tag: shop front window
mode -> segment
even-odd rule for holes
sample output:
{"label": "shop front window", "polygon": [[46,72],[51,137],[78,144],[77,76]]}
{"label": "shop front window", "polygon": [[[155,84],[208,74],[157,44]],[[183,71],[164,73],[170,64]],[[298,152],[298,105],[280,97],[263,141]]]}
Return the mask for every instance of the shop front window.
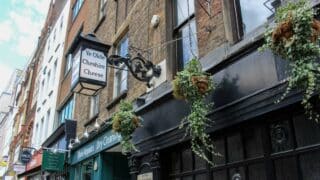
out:
{"label": "shop front window", "polygon": [[82,180],[92,180],[93,178],[93,160],[89,160],[85,162],[82,165]]}
{"label": "shop front window", "polygon": [[196,156],[188,145],[180,145],[171,149],[166,150],[163,157],[167,157],[163,161],[165,179],[172,180],[187,180],[232,179],[238,179],[261,180],[273,179],[282,180],[286,179],[295,180],[315,180],[320,178],[320,160],[320,128],[315,121],[308,121],[303,114],[297,114],[293,116],[287,116],[279,114],[273,114],[272,118],[262,123],[257,122],[250,124],[241,125],[235,129],[227,129],[223,132],[228,132],[213,137],[216,152],[220,152],[221,156],[213,156],[212,159],[216,166],[211,167],[202,159]]}

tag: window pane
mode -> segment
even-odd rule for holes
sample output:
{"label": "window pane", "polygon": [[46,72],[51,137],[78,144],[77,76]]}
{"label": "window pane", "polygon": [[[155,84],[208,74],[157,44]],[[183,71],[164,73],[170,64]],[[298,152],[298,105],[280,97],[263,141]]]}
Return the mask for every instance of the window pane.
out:
{"label": "window pane", "polygon": [[227,178],[227,171],[225,170],[221,170],[219,171],[213,172],[213,176],[214,180],[226,180]]}
{"label": "window pane", "polygon": [[244,131],[243,132],[244,140],[246,151],[246,158],[253,158],[264,155],[263,154],[262,142],[261,137],[261,132],[260,128],[256,127],[252,128],[248,128]]}
{"label": "window pane", "polygon": [[180,44],[182,52],[180,59],[182,59],[182,64],[183,66],[195,56],[198,56],[198,48],[196,31],[196,25],[195,20],[192,20],[192,21],[181,29],[181,33],[182,39],[180,42]]}
{"label": "window pane", "polygon": [[180,154],[176,152],[172,152],[174,153],[171,153],[171,169],[170,173],[179,173],[180,171]]}
{"label": "window pane", "polygon": [[274,7],[272,6],[277,4],[275,3],[271,3],[274,1],[271,1],[265,4],[266,0],[240,0],[241,12],[242,17],[243,29],[244,34],[246,34],[250,32],[256,28],[260,25],[262,25],[273,13],[271,9]]}
{"label": "window pane", "polygon": [[301,115],[294,118],[294,123],[296,135],[296,138],[298,147],[315,144],[316,143],[320,143],[320,127],[315,121],[307,119],[304,115]]}
{"label": "window pane", "polygon": [[195,163],[194,161],[195,167],[194,169],[205,169],[206,167],[206,162],[202,157],[201,159],[198,155],[194,154],[194,159]]}
{"label": "window pane", "polygon": [[182,180],[192,180],[192,176],[186,176],[188,177],[183,177]]}
{"label": "window pane", "polygon": [[126,56],[128,53],[128,47],[129,49],[128,44],[128,38],[125,36],[121,41],[119,44],[118,49],[118,55],[122,56]]}
{"label": "window pane", "polygon": [[186,150],[182,151],[182,166],[183,172],[187,171],[191,171],[192,169],[192,156],[191,149],[184,149]]}
{"label": "window pane", "polygon": [[126,90],[127,90],[127,83],[128,71],[123,71],[122,73],[120,87],[120,92],[122,92]]}
{"label": "window pane", "polygon": [[249,174],[248,172],[249,179],[256,180],[265,180],[267,179],[266,174],[266,169],[264,165],[264,164],[260,163],[262,164],[249,165],[248,170],[249,168]]}
{"label": "window pane", "polygon": [[316,152],[318,153],[306,154],[308,155],[302,155],[300,159],[302,172],[304,180],[318,180],[320,176],[320,152]]}
{"label": "window pane", "polygon": [[194,13],[194,0],[176,0],[176,7],[177,25],[178,25],[185,20]]}
{"label": "window pane", "polygon": [[243,160],[243,147],[242,145],[240,133],[238,133],[229,137],[228,138],[228,152],[229,162],[233,162]]}
{"label": "window pane", "polygon": [[275,162],[276,176],[278,180],[298,180],[298,176],[297,174],[298,170],[296,164],[296,162],[294,158],[290,158],[286,159],[276,160]]}
{"label": "window pane", "polygon": [[207,176],[208,178],[207,174],[199,174],[195,176],[195,179],[198,180],[207,180],[208,179]]}
{"label": "window pane", "polygon": [[225,143],[224,138],[220,138],[218,139],[213,139],[214,145],[215,146],[215,150],[216,152],[221,154],[221,156],[214,156],[213,154],[213,161],[215,165],[220,165],[225,164],[225,156],[226,158],[225,151]]}

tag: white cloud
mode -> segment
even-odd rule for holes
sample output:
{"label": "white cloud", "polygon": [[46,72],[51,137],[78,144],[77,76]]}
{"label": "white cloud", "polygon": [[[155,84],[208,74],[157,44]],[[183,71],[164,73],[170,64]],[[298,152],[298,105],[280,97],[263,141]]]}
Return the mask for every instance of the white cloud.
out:
{"label": "white cloud", "polygon": [[12,25],[10,22],[11,21],[5,20],[7,21],[0,22],[0,43],[9,41],[10,40],[11,40],[13,34],[13,30]]}
{"label": "white cloud", "polygon": [[47,12],[49,4],[50,4],[50,0],[24,0],[25,5],[31,8],[32,8],[39,13],[43,15],[45,15]]}
{"label": "white cloud", "polygon": [[0,92],[1,92],[5,89],[7,85],[9,80],[10,80],[10,77],[13,72],[13,69],[3,64],[0,64]]}
{"label": "white cloud", "polygon": [[[12,0],[12,5],[19,8],[12,10],[9,14],[9,22],[12,22],[13,29],[15,36],[15,50],[19,55],[24,56],[28,58],[34,50],[34,47],[36,47],[37,40],[42,28],[44,24],[44,20],[49,6],[50,0]],[[0,27],[0,34],[1,32],[1,25]],[[1,43],[1,36],[0,41]]]}
{"label": "white cloud", "polygon": [[27,35],[37,36],[38,35],[40,31],[41,25],[40,23],[33,20],[31,14],[27,13],[28,12],[23,12],[19,14],[18,12],[11,12],[10,14],[10,18],[16,27],[19,32],[24,34]]}
{"label": "white cloud", "polygon": [[33,52],[37,42],[35,38],[32,36],[20,36],[18,39],[18,41],[16,47],[16,51],[21,55],[27,57],[29,57],[32,53]]}

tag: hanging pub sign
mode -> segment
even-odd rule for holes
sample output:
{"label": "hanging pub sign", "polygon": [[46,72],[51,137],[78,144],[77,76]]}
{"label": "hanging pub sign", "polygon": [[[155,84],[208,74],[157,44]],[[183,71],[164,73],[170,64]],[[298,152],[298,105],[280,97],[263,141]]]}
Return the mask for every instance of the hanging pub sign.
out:
{"label": "hanging pub sign", "polygon": [[41,164],[42,171],[62,171],[64,170],[65,158],[65,153],[61,152],[53,152],[49,150],[43,150],[42,159],[42,166]]}
{"label": "hanging pub sign", "polygon": [[25,172],[26,166],[22,164],[14,164],[13,167],[13,171],[14,171],[18,174]]}
{"label": "hanging pub sign", "polygon": [[21,163],[25,164],[29,163],[32,158],[32,155],[30,150],[28,149],[24,149],[22,150],[21,150],[20,154],[19,159]]}
{"label": "hanging pub sign", "polygon": [[68,54],[69,61],[72,61],[72,68],[71,87],[74,92],[76,92],[87,95],[94,95],[97,91],[101,89],[106,85],[107,79],[107,53],[111,46],[101,43],[93,34],[89,34],[85,36],[81,35],[78,36],[69,49]]}

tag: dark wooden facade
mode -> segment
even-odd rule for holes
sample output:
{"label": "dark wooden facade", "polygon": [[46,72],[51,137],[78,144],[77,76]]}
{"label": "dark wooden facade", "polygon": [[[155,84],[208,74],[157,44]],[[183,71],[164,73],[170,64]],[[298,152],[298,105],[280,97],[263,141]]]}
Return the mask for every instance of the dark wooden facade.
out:
{"label": "dark wooden facade", "polygon": [[274,103],[283,94],[286,84],[286,72],[288,68],[287,63],[269,52],[260,52],[256,49],[261,45],[260,39],[252,43],[248,41],[242,48],[231,49],[221,56],[218,51],[200,59],[205,69],[212,73],[217,87],[213,93],[208,97],[208,102],[214,102],[215,106],[208,116],[215,122],[208,131],[212,136],[217,150],[223,156],[219,157],[212,157],[217,166],[211,167],[192,153],[187,138],[183,139],[184,130],[178,128],[181,120],[187,115],[189,108],[185,102],[173,99],[170,84],[164,84],[156,90],[154,98],[138,108],[136,112],[144,118],[143,128],[137,129],[132,138],[138,146],[141,152],[132,155],[129,164],[131,169],[132,179],[137,179],[138,175],[149,172],[153,172],[153,179],[198,180],[212,179],[216,180],[233,179],[259,180],[308,179],[316,180],[320,178],[320,126],[313,121],[307,119],[300,104],[301,98],[299,91],[293,91],[279,104]]}

